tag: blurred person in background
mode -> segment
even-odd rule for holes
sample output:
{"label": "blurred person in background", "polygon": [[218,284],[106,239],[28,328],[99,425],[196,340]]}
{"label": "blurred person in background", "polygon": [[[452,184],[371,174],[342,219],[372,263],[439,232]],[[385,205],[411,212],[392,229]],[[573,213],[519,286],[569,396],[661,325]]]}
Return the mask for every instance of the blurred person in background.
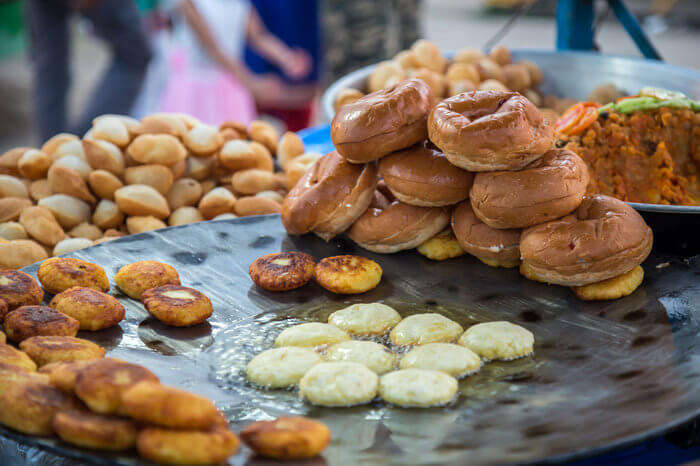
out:
{"label": "blurred person in background", "polygon": [[259,15],[262,22],[268,30],[287,45],[289,57],[284,57],[276,63],[257,52],[253,44],[246,49],[245,60],[252,71],[259,75],[272,74],[280,79],[283,85],[283,94],[275,100],[264,94],[255,98],[258,113],[269,115],[281,120],[289,131],[298,131],[309,126],[312,118],[314,99],[318,91],[320,68],[320,36],[318,4],[316,0],[252,0],[252,4]]}
{"label": "blurred person in background", "polygon": [[354,70],[392,57],[397,53],[410,47],[422,34],[420,21],[421,13],[421,0],[322,0],[322,17],[325,52],[324,57],[328,80],[332,82]]}
{"label": "blurred person in background", "polygon": [[[138,9],[133,0],[26,0],[25,8],[30,40],[30,57],[34,79],[34,111],[40,137],[44,140],[60,132],[68,131],[81,136],[90,128],[94,117],[107,113],[128,114],[141,86],[151,55],[148,41],[142,29]],[[89,99],[88,104],[75,124],[69,125],[67,110],[67,98],[71,82],[69,67],[70,55],[70,45],[69,20],[75,13],[91,21],[95,34],[106,42],[111,52],[111,61]]]}
{"label": "blurred person in background", "polygon": [[172,44],[168,60],[169,71],[159,111],[188,113],[209,124],[218,124],[227,120],[236,120],[245,124],[256,118],[254,99],[267,99],[275,102],[283,96],[282,81],[272,73],[255,75],[242,61],[246,41],[254,51],[288,75],[299,76],[307,72],[307,61],[266,29],[257,12],[247,0],[180,0],[173,2],[173,17]]}

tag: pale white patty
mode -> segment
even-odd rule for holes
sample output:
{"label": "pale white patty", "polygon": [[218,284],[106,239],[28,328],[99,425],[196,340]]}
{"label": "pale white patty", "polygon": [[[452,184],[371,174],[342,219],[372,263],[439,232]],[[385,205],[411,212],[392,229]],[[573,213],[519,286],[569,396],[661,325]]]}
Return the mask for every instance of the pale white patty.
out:
{"label": "pale white patty", "polygon": [[252,383],[268,388],[286,388],[296,385],[306,372],[312,367],[322,361],[320,356],[312,349],[296,347],[283,347],[266,350],[254,357],[246,367],[246,375]]}
{"label": "pale white patty", "polygon": [[466,347],[449,343],[432,343],[415,347],[403,356],[400,362],[400,369],[424,369],[437,370],[458,378],[478,372],[482,364],[478,355]]}
{"label": "pale white patty", "polygon": [[534,335],[523,327],[504,321],[497,321],[478,324],[470,327],[460,338],[458,343],[472,350],[485,360],[510,360],[533,354]]}
{"label": "pale white patty", "polygon": [[282,331],[275,340],[275,346],[280,347],[289,346],[310,347],[314,347],[326,344],[331,344],[349,340],[350,338],[348,334],[342,330],[332,325],[323,323],[312,322],[296,325],[288,328]]}
{"label": "pale white patty", "polygon": [[427,313],[423,314],[415,314],[404,319],[395,326],[390,334],[390,339],[393,344],[402,346],[407,345],[418,345],[436,342],[451,342],[457,339],[463,333],[463,328],[457,323],[439,314],[433,313]]}
{"label": "pale white patty", "polygon": [[356,341],[352,340],[335,344],[328,347],[323,357],[326,361],[341,361],[361,363],[374,372],[380,375],[393,370],[396,362],[396,355],[386,347],[380,344],[369,341]]}
{"label": "pale white patty", "polygon": [[382,399],[393,404],[404,407],[428,407],[445,405],[454,399],[457,393],[458,383],[455,378],[441,371],[421,369],[402,369],[382,376],[379,385],[379,393]]}
{"label": "pale white patty", "polygon": [[379,303],[359,303],[340,310],[333,313],[329,316],[328,323],[333,325],[351,334],[358,335],[383,335],[401,321],[401,317],[397,311],[386,305]]}
{"label": "pale white patty", "polygon": [[351,362],[323,362],[311,368],[302,378],[299,385],[301,397],[314,405],[344,407],[368,403],[376,397],[378,384],[378,376],[362,364]]}

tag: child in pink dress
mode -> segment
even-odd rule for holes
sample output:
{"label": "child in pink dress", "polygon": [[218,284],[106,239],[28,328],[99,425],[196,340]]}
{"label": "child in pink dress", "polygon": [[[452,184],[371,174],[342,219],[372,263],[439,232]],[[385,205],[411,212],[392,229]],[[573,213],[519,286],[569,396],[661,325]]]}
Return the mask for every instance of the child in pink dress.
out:
{"label": "child in pink dress", "polygon": [[254,95],[263,95],[273,98],[282,94],[282,84],[278,78],[271,76],[257,76],[250,72],[241,60],[246,39],[251,46],[291,74],[303,74],[307,72],[308,62],[267,31],[253,8],[245,0],[178,0],[175,5],[176,13],[168,61],[168,73],[159,111],[188,113],[206,123],[217,125],[228,120],[234,120],[246,124],[256,118]]}

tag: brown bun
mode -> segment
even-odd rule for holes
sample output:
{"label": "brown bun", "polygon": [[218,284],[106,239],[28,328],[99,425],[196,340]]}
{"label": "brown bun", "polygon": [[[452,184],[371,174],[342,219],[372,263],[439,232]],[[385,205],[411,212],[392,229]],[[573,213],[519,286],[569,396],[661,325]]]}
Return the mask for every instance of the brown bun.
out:
{"label": "brown bun", "polygon": [[417,247],[444,229],[449,222],[449,210],[442,207],[422,207],[406,204],[394,199],[391,193],[384,193],[378,190],[374,194],[374,198],[370,207],[352,226],[348,231],[348,235],[355,243],[368,250],[380,253],[392,253]]}
{"label": "brown bun", "polygon": [[469,202],[465,201],[459,204],[454,210],[452,216],[452,228],[456,238],[462,248],[468,253],[473,255],[486,264],[496,267],[516,267],[520,261],[520,252],[519,248],[520,230],[493,229],[479,220],[474,213]]}
{"label": "brown bun", "polygon": [[451,164],[440,151],[435,149],[433,145],[426,141],[390,155],[382,159],[378,165],[379,172],[382,178],[386,183],[388,188],[399,201],[416,206],[442,206],[455,204],[467,198],[473,179],[472,174]]}
{"label": "brown bun", "polygon": [[519,170],[538,158],[552,147],[554,140],[553,129],[530,101],[518,93],[507,91],[473,91],[454,96],[441,102],[432,110],[428,122],[429,139],[443,151],[450,162],[462,168],[472,171]]}
{"label": "brown bun", "polygon": [[409,79],[390,87],[367,95],[340,108],[335,115],[331,124],[331,138],[338,152],[351,163],[366,163],[380,158],[390,153],[410,146],[427,138],[426,120],[434,102],[434,97],[428,85],[418,79]]}
{"label": "brown bun", "polygon": [[549,283],[567,286],[580,286],[602,281],[625,273],[642,263],[650,253],[653,241],[652,232],[643,219],[632,207],[620,200],[605,195],[587,195],[575,212],[563,218],[529,228],[523,231],[521,239],[521,250],[524,272],[528,277]]}
{"label": "brown bun", "polygon": [[283,203],[281,216],[283,224],[289,234],[296,235],[304,234],[312,231],[327,240],[344,231],[369,207],[377,181],[377,173],[375,164],[359,165],[350,164],[336,152],[332,152],[320,158],[304,175],[289,193]]}
{"label": "brown bun", "polygon": [[520,171],[502,171],[477,173],[470,194],[471,205],[477,217],[492,228],[504,229],[513,228],[524,228],[556,219],[568,214],[578,207],[584,196],[589,179],[588,171],[585,163],[577,154],[565,149],[552,149]]}

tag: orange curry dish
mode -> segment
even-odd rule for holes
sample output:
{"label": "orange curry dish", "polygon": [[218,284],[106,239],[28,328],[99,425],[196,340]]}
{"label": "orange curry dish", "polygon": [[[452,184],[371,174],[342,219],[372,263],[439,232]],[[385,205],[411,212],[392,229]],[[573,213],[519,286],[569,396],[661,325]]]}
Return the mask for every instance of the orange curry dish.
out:
{"label": "orange curry dish", "polygon": [[610,195],[625,201],[669,205],[700,205],[700,115],[694,107],[660,106],[658,101],[652,108],[623,112],[618,111],[613,104],[599,108],[596,104],[585,103],[577,104],[562,116],[555,126],[558,132],[557,147],[564,147],[579,154],[588,165],[590,176],[587,192]]}

